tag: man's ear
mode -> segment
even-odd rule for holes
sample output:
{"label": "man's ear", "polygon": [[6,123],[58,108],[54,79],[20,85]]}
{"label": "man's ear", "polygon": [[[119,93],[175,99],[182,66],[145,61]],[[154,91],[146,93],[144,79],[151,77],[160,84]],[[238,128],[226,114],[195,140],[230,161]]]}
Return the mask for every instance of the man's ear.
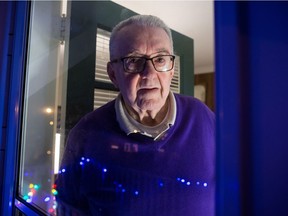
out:
{"label": "man's ear", "polygon": [[172,81],[174,74],[174,68],[171,72],[170,70],[170,77]]}
{"label": "man's ear", "polygon": [[109,76],[110,79],[116,88],[118,88],[118,83],[115,75],[115,71],[110,61],[109,63],[108,61],[107,66],[107,72]]}

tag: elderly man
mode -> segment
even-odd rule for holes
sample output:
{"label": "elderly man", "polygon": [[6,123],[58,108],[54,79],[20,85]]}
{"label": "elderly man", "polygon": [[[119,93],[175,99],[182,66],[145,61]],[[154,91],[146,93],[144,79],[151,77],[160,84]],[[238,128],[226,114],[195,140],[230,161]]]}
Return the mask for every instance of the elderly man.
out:
{"label": "elderly man", "polygon": [[170,90],[170,85],[174,72],[173,42],[170,29],[157,17],[144,15],[139,15],[130,18],[120,23],[113,29],[110,41],[110,56],[111,60],[107,65],[107,71],[112,82],[120,91],[119,97],[82,118],[78,124],[71,130],[63,158],[61,172],[58,176],[57,183],[58,197],[58,215],[156,216],[209,216],[214,214],[214,188],[215,184],[214,171],[214,115],[205,105],[192,97],[174,94]]}

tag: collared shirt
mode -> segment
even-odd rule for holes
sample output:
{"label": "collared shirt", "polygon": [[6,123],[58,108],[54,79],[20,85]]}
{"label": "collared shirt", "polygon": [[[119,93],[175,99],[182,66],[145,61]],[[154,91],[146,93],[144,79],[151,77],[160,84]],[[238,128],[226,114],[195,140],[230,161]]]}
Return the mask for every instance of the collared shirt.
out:
{"label": "collared shirt", "polygon": [[119,123],[122,130],[128,135],[132,133],[139,133],[146,136],[154,138],[154,140],[156,140],[160,139],[171,126],[174,125],[176,117],[177,110],[176,105],[176,101],[174,96],[172,92],[170,92],[168,96],[168,103],[169,101],[168,111],[165,117],[161,123],[155,126],[147,126],[142,124],[137,121],[130,115],[125,107],[121,94],[120,93],[116,99],[115,108],[116,112],[117,120]]}

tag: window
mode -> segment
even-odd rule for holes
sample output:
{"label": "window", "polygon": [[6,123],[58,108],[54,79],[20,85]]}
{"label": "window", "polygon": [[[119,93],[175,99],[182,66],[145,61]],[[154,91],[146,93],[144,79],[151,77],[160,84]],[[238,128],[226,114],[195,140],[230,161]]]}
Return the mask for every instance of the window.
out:
{"label": "window", "polygon": [[59,1],[46,2],[44,1],[35,1],[32,5],[28,50],[27,58],[26,79],[23,120],[21,143],[21,161],[18,191],[19,196],[24,200],[44,212],[54,215],[56,207],[55,196],[57,193],[54,186],[54,181],[59,169],[60,158],[64,148],[65,134],[65,125],[63,121],[65,114],[66,94],[67,72],[67,58],[69,43],[69,32],[62,32],[69,27],[64,14],[60,10],[61,6]]}
{"label": "window", "polygon": [[96,109],[110,101],[117,97],[118,93],[117,91],[108,90],[95,88],[94,91],[94,109]]}
{"label": "window", "polygon": [[107,63],[110,59],[109,54],[109,45],[110,37],[111,33],[110,32],[100,28],[97,28],[96,43],[96,59],[95,76],[95,80],[100,82],[104,82],[111,83],[106,69]]}
{"label": "window", "polygon": [[174,75],[172,79],[171,86],[171,91],[175,93],[180,93],[180,56],[176,55],[174,56],[176,56],[174,66]]}
{"label": "window", "polygon": [[[96,45],[95,76],[96,86],[98,85],[99,87],[94,89],[94,109],[96,109],[117,97],[118,93],[118,91],[112,87],[113,85],[109,78],[109,77],[107,73],[107,63],[110,59],[109,52],[109,45],[110,37],[111,33],[110,32],[100,28],[97,28],[96,41]],[[107,85],[107,83],[109,84],[111,85]]]}

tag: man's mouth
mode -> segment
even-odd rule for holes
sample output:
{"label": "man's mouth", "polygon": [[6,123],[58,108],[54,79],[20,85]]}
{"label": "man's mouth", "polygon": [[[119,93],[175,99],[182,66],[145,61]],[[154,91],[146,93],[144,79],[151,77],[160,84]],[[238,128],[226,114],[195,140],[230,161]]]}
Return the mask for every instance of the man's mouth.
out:
{"label": "man's mouth", "polygon": [[146,93],[156,91],[159,89],[156,87],[143,87],[145,88],[141,88],[140,87],[139,92]]}

